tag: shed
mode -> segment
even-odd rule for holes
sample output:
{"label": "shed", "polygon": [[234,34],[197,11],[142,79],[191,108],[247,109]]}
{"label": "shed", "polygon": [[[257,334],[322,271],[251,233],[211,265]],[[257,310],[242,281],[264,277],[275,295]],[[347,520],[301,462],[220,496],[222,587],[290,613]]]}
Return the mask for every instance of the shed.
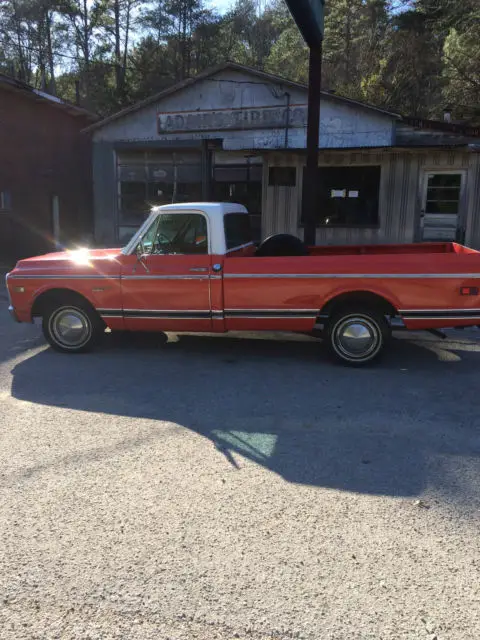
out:
{"label": "shed", "polygon": [[[275,232],[287,232],[302,236],[301,199],[306,140],[307,86],[234,63],[225,63],[170,88],[89,127],[93,140],[95,235],[101,244],[124,244],[147,215],[152,205],[195,200],[217,200],[236,201],[247,206],[257,239]],[[479,131],[445,123],[414,120],[328,92],[322,93],[319,147],[319,195],[317,221],[317,244],[408,242],[419,240],[459,240],[480,247],[479,197],[480,193]]]}

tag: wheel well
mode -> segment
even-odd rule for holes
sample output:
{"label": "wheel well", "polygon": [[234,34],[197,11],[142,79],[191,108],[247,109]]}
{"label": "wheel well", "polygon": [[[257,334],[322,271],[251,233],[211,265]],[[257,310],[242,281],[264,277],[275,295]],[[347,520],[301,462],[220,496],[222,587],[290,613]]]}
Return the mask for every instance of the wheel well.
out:
{"label": "wheel well", "polygon": [[373,308],[387,315],[397,315],[397,311],[393,305],[386,298],[374,293],[366,291],[351,292],[343,293],[328,301],[321,311],[321,315],[325,316],[330,316],[337,312],[340,308],[355,306],[353,305]]}
{"label": "wheel well", "polygon": [[52,306],[66,303],[77,304],[81,304],[94,310],[94,308],[87,298],[75,291],[67,289],[57,288],[59,289],[50,289],[40,294],[34,301],[31,314],[32,318],[35,317],[42,316],[46,309]]}

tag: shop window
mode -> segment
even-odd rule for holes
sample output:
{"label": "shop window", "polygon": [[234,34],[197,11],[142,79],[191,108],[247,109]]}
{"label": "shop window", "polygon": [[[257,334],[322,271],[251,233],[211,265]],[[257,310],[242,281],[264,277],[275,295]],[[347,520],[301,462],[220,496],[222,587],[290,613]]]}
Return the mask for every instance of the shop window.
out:
{"label": "shop window", "polygon": [[264,167],[260,164],[254,164],[245,163],[237,165],[215,165],[213,173],[213,197],[215,201],[222,202],[231,202],[243,205],[247,208],[249,214],[251,234],[255,241],[260,241],[261,231],[262,174]]}
{"label": "shop window", "polygon": [[375,227],[379,226],[379,195],[381,171],[381,166],[362,166],[360,167],[320,167],[318,173],[318,186],[317,226]]}
{"label": "shop window", "polygon": [[198,201],[202,199],[202,184],[201,163],[200,154],[186,153],[133,152],[126,154],[119,154],[117,175],[119,182],[119,222],[122,229],[121,236],[126,238],[128,227],[137,228],[142,224],[153,206],[168,204],[179,202]]}
{"label": "shop window", "polygon": [[296,167],[269,167],[269,186],[277,186],[294,187],[296,184]]}
{"label": "shop window", "polygon": [[0,213],[6,213],[10,211],[11,209],[11,196],[10,192],[5,190],[6,191],[0,191]]}

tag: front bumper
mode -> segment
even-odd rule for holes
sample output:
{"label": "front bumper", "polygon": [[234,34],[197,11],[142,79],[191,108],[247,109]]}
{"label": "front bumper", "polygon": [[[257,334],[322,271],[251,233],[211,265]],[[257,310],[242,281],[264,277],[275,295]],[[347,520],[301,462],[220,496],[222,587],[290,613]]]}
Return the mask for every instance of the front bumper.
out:
{"label": "front bumper", "polygon": [[11,305],[9,305],[8,310],[11,316],[15,322],[19,323],[21,322],[17,315],[17,314],[13,306]]}

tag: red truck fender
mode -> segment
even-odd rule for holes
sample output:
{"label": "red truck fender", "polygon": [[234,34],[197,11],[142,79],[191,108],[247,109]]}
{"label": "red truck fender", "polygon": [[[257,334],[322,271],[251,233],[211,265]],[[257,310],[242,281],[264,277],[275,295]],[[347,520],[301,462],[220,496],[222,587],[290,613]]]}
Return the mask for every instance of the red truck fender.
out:
{"label": "red truck fender", "polygon": [[370,282],[367,286],[362,286],[359,282],[358,286],[354,289],[345,285],[340,286],[334,289],[325,300],[321,310],[321,315],[329,315],[333,309],[338,304],[363,304],[383,307],[393,315],[396,315],[401,307],[399,300],[389,291],[385,291],[383,287],[371,286]]}

